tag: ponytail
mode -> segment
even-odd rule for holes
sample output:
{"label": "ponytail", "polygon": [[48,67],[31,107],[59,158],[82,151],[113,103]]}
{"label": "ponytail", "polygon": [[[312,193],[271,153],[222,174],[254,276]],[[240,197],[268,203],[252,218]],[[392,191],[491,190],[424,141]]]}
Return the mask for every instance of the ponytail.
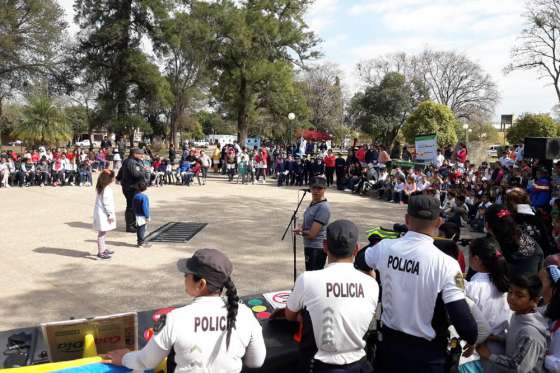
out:
{"label": "ponytail", "polygon": [[471,257],[478,256],[482,264],[488,272],[491,281],[497,289],[502,293],[509,291],[509,285],[508,266],[506,261],[499,249],[496,241],[490,238],[483,237],[472,240],[470,247],[470,253]]}
{"label": "ponytail", "polygon": [[231,278],[227,278],[229,279],[223,284],[226,290],[227,304],[226,302],[227,314],[227,326],[226,347],[228,350],[230,341],[232,329],[235,328],[236,320],[239,304],[239,298],[237,294],[237,290],[234,283],[232,282]]}

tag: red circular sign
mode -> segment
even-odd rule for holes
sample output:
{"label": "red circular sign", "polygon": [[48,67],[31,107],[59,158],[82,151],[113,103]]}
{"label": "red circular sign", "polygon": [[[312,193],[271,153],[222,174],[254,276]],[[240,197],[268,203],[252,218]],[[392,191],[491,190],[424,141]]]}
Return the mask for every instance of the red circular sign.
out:
{"label": "red circular sign", "polygon": [[272,298],[273,301],[282,304],[286,304],[289,296],[291,294],[288,292],[280,292],[275,294],[274,294]]}

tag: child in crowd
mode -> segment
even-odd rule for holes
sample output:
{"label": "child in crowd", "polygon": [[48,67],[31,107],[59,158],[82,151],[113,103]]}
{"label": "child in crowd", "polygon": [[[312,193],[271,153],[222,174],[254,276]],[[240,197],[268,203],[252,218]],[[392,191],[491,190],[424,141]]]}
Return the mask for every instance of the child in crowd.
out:
{"label": "child in crowd", "polygon": [[[491,329],[491,334],[500,338],[504,338],[512,313],[507,302],[507,292],[509,288],[508,267],[505,259],[502,255],[495,241],[487,237],[483,237],[472,240],[469,247],[470,255],[470,268],[476,272],[470,280],[465,286],[465,292],[467,297],[475,302],[488,322]],[[488,349],[494,354],[500,355],[504,353],[503,345],[494,341],[488,341]],[[487,372],[492,371],[490,362],[483,362],[483,366]]]}
{"label": "child in crowd", "polygon": [[133,201],[133,210],[135,214],[136,219],[137,231],[137,246],[141,248],[144,244],[147,224],[150,220],[150,214],[149,201],[148,197],[144,192],[146,191],[147,187],[144,182],[140,182],[137,186],[137,194],[135,194]]}
{"label": "child in crowd", "polygon": [[103,170],[98,178],[96,186],[96,198],[93,216],[93,227],[98,233],[97,241],[98,249],[97,259],[110,259],[113,252],[106,249],[105,240],[107,232],[116,229],[116,221],[114,195],[112,189],[108,186],[114,181],[115,177],[114,171],[107,169]]}
{"label": "child in crowd", "polygon": [[545,304],[547,304],[544,315],[549,321],[549,327],[551,335],[551,339],[544,365],[547,372],[560,372],[560,293],[559,289],[560,279],[560,268],[556,265],[549,265],[539,273],[539,277],[543,285],[543,299]]}
{"label": "child in crowd", "polygon": [[79,171],[80,177],[80,185],[87,186],[91,186],[92,184],[92,168],[89,159],[85,159],[85,160],[81,162]]}
{"label": "child in crowd", "polygon": [[542,288],[541,281],[534,275],[529,277],[521,276],[510,279],[510,288],[507,298],[510,308],[514,313],[511,319],[505,341],[505,354],[493,354],[486,344],[482,344],[477,347],[477,351],[483,361],[487,361],[505,371],[522,372],[542,372],[547,349],[548,332],[544,317],[536,311]]}

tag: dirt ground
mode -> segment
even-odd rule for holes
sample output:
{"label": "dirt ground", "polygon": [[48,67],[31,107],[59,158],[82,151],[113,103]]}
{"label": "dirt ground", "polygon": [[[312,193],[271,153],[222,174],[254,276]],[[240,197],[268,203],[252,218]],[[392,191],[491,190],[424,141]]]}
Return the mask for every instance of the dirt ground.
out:
{"label": "dirt ground", "polygon": [[[2,285],[0,315],[0,330],[36,325],[41,322],[65,320],[71,317],[84,317],[155,308],[186,302],[182,275],[176,271],[176,259],[190,256],[194,250],[206,247],[222,249],[234,263],[233,279],[240,294],[245,295],[290,288],[292,284],[292,243],[289,235],[284,242],[280,239],[301,193],[295,188],[278,188],[271,181],[265,185],[233,185],[220,177],[212,177],[206,186],[167,186],[147,190],[151,200],[152,218],[149,230],[153,230],[169,221],[200,222],[209,224],[187,244],[169,244],[153,243],[151,247],[136,248],[136,235],[123,232],[125,200],[118,185],[113,186],[117,207],[118,229],[108,234],[107,245],[116,252],[110,261],[95,260],[96,234],[91,227],[95,193],[92,187],[41,187],[0,189],[0,281]],[[366,242],[365,229],[379,225],[390,227],[395,222],[404,222],[404,209],[400,206],[329,189],[327,196],[332,208],[332,220],[344,218],[354,221],[360,229],[362,244]],[[303,244],[298,240],[298,268],[303,271]],[[302,207],[310,202],[309,195]]]}

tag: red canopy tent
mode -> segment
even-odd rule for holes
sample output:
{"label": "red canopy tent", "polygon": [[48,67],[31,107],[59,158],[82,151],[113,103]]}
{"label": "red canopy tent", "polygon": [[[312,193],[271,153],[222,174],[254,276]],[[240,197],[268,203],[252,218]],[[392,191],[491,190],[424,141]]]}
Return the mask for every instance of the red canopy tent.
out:
{"label": "red canopy tent", "polygon": [[306,140],[318,141],[322,141],[331,140],[332,136],[328,133],[315,130],[304,130],[299,134]]}

